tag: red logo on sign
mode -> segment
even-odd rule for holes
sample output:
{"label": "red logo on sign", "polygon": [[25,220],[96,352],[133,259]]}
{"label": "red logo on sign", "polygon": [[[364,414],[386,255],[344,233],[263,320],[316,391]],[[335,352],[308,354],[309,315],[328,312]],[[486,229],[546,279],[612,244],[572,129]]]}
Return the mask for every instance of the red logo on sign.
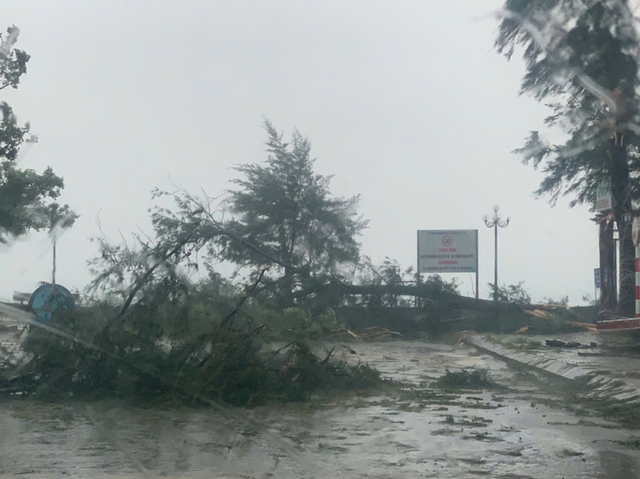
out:
{"label": "red logo on sign", "polygon": [[445,246],[451,246],[453,243],[453,238],[450,236],[444,236],[442,239],[442,244]]}

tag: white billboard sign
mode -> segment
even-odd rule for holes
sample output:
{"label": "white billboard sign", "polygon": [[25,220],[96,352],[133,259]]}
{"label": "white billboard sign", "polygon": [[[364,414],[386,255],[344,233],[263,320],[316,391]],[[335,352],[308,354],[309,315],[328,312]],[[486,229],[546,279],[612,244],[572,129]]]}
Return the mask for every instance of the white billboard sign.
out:
{"label": "white billboard sign", "polygon": [[478,230],[418,230],[418,273],[458,273],[463,272],[478,273]]}
{"label": "white billboard sign", "polygon": [[596,190],[596,203],[595,207],[597,212],[604,212],[608,211],[612,209],[612,197],[610,184],[607,182],[603,182],[599,184]]}

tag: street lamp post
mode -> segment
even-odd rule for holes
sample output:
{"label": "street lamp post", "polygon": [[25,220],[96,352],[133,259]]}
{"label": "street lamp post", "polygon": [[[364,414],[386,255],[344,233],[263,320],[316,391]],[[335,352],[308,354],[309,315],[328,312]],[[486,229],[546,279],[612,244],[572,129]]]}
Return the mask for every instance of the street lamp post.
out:
{"label": "street lamp post", "polygon": [[494,277],[493,298],[495,302],[497,299],[498,277],[498,228],[506,228],[510,221],[510,219],[502,220],[498,213],[500,207],[494,204],[493,209],[494,215],[491,217],[484,215],[483,220],[486,226],[494,229]]}

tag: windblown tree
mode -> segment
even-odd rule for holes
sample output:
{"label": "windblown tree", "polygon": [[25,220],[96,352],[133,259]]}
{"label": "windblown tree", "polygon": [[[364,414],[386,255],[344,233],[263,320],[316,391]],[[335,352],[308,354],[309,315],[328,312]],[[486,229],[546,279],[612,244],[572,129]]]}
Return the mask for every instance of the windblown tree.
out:
{"label": "windblown tree", "polygon": [[563,127],[568,139],[562,144],[546,144],[537,131],[532,131],[524,147],[517,151],[524,156],[524,162],[542,169],[544,176],[536,194],[550,196],[553,204],[562,194],[572,197],[571,205],[593,202],[597,186],[604,181],[612,185],[613,217],[619,226],[621,251],[621,288],[620,309],[623,314],[632,314],[634,301],[634,247],[632,242],[630,221],[633,199],[638,197],[637,174],[640,169],[640,129],[637,125],[638,110],[637,91],[639,84],[638,76],[639,40],[633,13],[627,0],[506,0],[496,45],[498,51],[509,59],[520,46],[527,66],[521,87],[521,93],[527,93],[550,107],[552,113],[546,119],[547,125]]}
{"label": "windblown tree", "polygon": [[[18,165],[19,153],[25,143],[33,143],[37,141],[36,137],[30,134],[29,124],[20,124],[11,106],[2,101],[0,105],[0,243],[6,243],[10,237],[20,236],[31,230],[51,229],[51,217],[60,213],[66,213],[60,219],[67,227],[75,216],[66,206],[61,207],[54,201],[59,197],[64,186],[63,180],[48,167],[42,174],[30,169],[20,169]],[[27,71],[27,66],[30,56],[24,51],[13,48],[19,33],[18,27],[9,27],[4,38],[0,35],[0,90],[10,87],[17,88],[21,78]]]}
{"label": "windblown tree", "polygon": [[354,265],[359,259],[358,235],[366,227],[366,223],[357,213],[358,196],[347,198],[336,197],[331,194],[330,187],[331,176],[325,176],[315,173],[310,141],[295,130],[288,144],[268,120],[265,124],[268,157],[264,164],[246,164],[235,168],[243,176],[233,181],[237,188],[229,192],[228,207],[234,218],[225,225],[234,235],[245,239],[260,249],[249,249],[228,235],[220,237],[225,257],[242,266],[258,267],[270,263],[265,259],[264,252],[276,259],[265,280],[272,283],[273,291],[283,304],[292,304],[296,295],[307,295],[318,283],[323,284],[332,279],[342,279],[346,264]]}
{"label": "windblown tree", "polygon": [[263,164],[253,163],[235,167],[242,176],[232,181],[236,188],[229,191],[224,203],[226,213],[220,212],[209,198],[197,198],[186,192],[168,193],[157,189],[156,196],[170,196],[175,203],[175,208],[155,208],[152,218],[157,239],[154,256],[160,258],[171,256],[177,261],[192,261],[193,267],[198,267],[198,261],[191,259],[199,256],[201,260],[230,262],[242,269],[252,269],[251,280],[259,292],[271,295],[283,308],[316,298],[314,304],[322,305],[335,291],[329,285],[338,286],[352,275],[359,258],[358,236],[368,224],[357,213],[358,196],[346,198],[332,196],[330,189],[331,177],[315,173],[310,153],[311,143],[296,131],[292,136],[291,143],[284,142],[282,137],[270,123],[265,123],[268,157]]}

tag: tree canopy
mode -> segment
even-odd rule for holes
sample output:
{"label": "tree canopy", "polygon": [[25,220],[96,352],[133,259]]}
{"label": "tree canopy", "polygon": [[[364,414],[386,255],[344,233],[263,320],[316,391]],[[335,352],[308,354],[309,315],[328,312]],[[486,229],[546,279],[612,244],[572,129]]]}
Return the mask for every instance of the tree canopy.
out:
{"label": "tree canopy", "polygon": [[157,208],[152,216],[160,246],[165,244],[164,250],[169,250],[171,245],[183,243],[186,250],[193,252],[205,248],[210,258],[230,262],[241,268],[251,268],[257,278],[261,271],[262,292],[272,294],[283,306],[294,304],[300,299],[311,297],[333,280],[342,280],[351,273],[359,258],[358,236],[368,223],[357,214],[358,195],[346,198],[333,196],[330,190],[331,177],[315,173],[310,141],[296,131],[292,135],[290,143],[286,143],[270,122],[265,122],[267,159],[262,163],[248,163],[235,168],[241,176],[232,182],[235,187],[229,191],[223,201],[225,215],[212,211],[208,202],[197,199],[185,192],[172,195],[178,207],[176,212],[166,208]]}
{"label": "tree canopy", "polygon": [[[225,226],[280,261],[269,274],[269,280],[276,282],[279,295],[288,297],[310,280],[319,281],[329,278],[342,276],[340,265],[357,263],[359,256],[358,234],[366,227],[366,223],[357,213],[358,195],[348,198],[336,197],[331,194],[330,187],[331,176],[325,176],[315,173],[310,141],[297,131],[293,132],[290,143],[285,142],[282,137],[268,120],[264,125],[267,133],[267,159],[263,164],[253,163],[235,167],[242,177],[232,180],[236,188],[230,191],[227,200],[228,208],[233,217]],[[227,236],[222,236],[221,241],[226,257],[240,265],[258,267],[265,264],[265,257],[256,251],[250,250]]]}
{"label": "tree canopy", "polygon": [[526,69],[521,86],[521,93],[532,94],[535,99],[548,105],[552,113],[546,118],[546,125],[561,127],[568,136],[562,144],[550,144],[544,141],[538,131],[531,131],[524,147],[516,151],[522,154],[525,162],[542,169],[543,178],[537,191],[539,195],[549,195],[553,204],[562,195],[570,195],[572,205],[583,203],[593,204],[597,187],[604,182],[611,185],[613,201],[613,218],[619,225],[621,244],[621,306],[629,314],[633,309],[633,270],[634,252],[628,218],[632,210],[632,198],[640,198],[638,185],[640,129],[637,125],[638,105],[636,90],[640,84],[638,77],[638,60],[640,56],[640,44],[634,16],[627,0],[506,0],[496,44],[497,50],[509,59],[520,46],[525,61]]}
{"label": "tree canopy", "polygon": [[[55,174],[51,168],[47,168],[42,174],[30,169],[19,169],[19,153],[25,143],[35,143],[37,138],[30,134],[30,124],[20,124],[11,106],[1,100],[0,105],[0,243],[6,243],[9,238],[22,235],[33,229],[37,230],[53,228],[52,219],[64,213],[59,219],[68,227],[77,216],[68,210],[68,206],[61,206],[54,201],[59,197],[64,186],[63,179]],[[17,41],[19,30],[15,27],[9,27],[4,38],[0,37],[0,90],[10,87],[17,88],[21,78],[27,71],[27,66],[30,56],[24,51],[12,47]]]}
{"label": "tree canopy", "polygon": [[638,84],[639,40],[631,12],[625,0],[593,1],[507,0],[496,44],[499,52],[511,58],[517,46],[522,46],[526,68],[521,87],[521,93],[529,93],[551,108],[551,114],[545,119],[546,125],[562,127],[569,137],[564,144],[549,144],[544,142],[538,131],[531,132],[524,148],[517,150],[524,155],[525,162],[532,161],[534,167],[542,167],[544,177],[537,193],[550,195],[553,202],[562,194],[573,196],[573,204],[592,202],[598,182],[609,179],[611,172],[607,160],[610,140],[616,129],[624,136],[622,145],[632,150],[634,158],[640,141],[634,122],[637,114],[635,88]]}

